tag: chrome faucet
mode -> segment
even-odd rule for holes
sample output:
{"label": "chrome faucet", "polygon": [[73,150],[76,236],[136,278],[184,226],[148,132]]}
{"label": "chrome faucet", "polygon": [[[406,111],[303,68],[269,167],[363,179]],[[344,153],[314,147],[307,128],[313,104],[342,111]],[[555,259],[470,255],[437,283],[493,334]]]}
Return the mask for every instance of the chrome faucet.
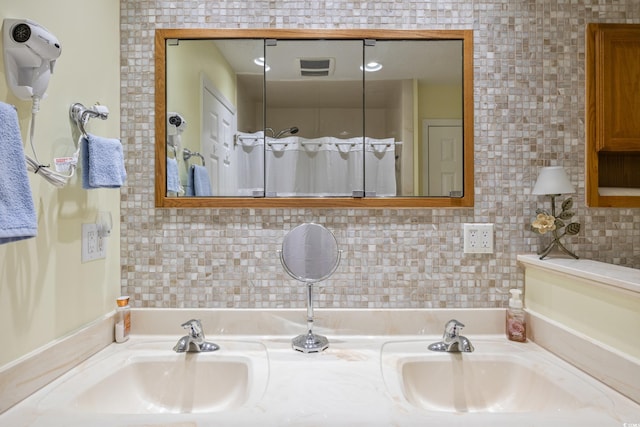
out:
{"label": "chrome faucet", "polygon": [[189,331],[189,334],[179,339],[173,350],[179,353],[184,352],[210,352],[218,350],[219,346],[213,343],[205,341],[205,337],[200,320],[196,319],[192,319],[180,325],[185,329]]}
{"label": "chrome faucet", "polygon": [[446,323],[442,341],[431,344],[428,348],[433,351],[450,352],[473,352],[474,348],[470,341],[465,337],[459,334],[459,332],[465,325],[454,319],[453,319]]}

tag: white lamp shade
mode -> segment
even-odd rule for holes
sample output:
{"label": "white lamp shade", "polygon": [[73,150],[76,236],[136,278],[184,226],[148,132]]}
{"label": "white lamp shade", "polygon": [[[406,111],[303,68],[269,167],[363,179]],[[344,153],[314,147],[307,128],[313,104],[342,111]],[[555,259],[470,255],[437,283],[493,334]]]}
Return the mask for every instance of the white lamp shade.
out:
{"label": "white lamp shade", "polygon": [[534,187],[532,191],[532,195],[549,195],[573,193],[575,189],[571,183],[563,167],[559,166],[553,166],[549,167],[545,167],[541,169]]}

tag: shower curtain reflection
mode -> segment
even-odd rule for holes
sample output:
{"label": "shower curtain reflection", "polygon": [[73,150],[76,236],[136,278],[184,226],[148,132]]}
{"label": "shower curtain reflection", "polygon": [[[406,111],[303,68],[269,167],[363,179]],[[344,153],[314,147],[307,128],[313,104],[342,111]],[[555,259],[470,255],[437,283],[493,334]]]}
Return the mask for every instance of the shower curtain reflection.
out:
{"label": "shower curtain reflection", "polygon": [[[382,140],[362,137],[346,139],[331,137],[309,139],[293,136],[278,139],[266,138],[266,197],[347,197],[364,195],[369,196],[396,196],[395,150],[400,143],[391,138]],[[366,148],[363,160],[363,144]]]}
{"label": "shower curtain reflection", "polygon": [[238,154],[237,159],[237,170],[238,176],[237,180],[238,186],[238,196],[261,197],[264,192],[264,133],[260,131],[253,133],[239,133],[236,137],[236,145]]}

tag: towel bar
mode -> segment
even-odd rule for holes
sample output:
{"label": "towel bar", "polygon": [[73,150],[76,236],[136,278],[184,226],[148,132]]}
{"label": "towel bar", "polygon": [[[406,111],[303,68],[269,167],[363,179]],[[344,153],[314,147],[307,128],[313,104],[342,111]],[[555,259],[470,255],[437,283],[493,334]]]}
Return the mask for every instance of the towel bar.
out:
{"label": "towel bar", "polygon": [[190,158],[195,156],[200,158],[202,163],[202,166],[205,166],[205,160],[203,155],[198,152],[195,152],[185,148],[183,150],[183,158],[186,163]]}
{"label": "towel bar", "polygon": [[89,109],[80,103],[75,103],[71,105],[69,114],[71,119],[76,125],[81,133],[85,138],[88,136],[84,126],[90,118],[99,118],[103,120],[107,120],[109,112],[107,107],[97,104],[90,108]]}

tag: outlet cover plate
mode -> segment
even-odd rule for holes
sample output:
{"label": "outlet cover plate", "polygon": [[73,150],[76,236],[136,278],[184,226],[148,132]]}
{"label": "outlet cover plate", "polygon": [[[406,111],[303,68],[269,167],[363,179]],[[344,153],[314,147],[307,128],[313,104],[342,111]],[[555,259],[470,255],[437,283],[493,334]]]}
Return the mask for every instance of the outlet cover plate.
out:
{"label": "outlet cover plate", "polygon": [[464,253],[494,253],[494,224],[490,223],[468,223],[464,225]]}
{"label": "outlet cover plate", "polygon": [[106,257],[106,239],[98,234],[98,224],[82,224],[82,240],[81,244],[82,248],[82,258],[81,256],[82,263],[98,259],[102,259]]}

